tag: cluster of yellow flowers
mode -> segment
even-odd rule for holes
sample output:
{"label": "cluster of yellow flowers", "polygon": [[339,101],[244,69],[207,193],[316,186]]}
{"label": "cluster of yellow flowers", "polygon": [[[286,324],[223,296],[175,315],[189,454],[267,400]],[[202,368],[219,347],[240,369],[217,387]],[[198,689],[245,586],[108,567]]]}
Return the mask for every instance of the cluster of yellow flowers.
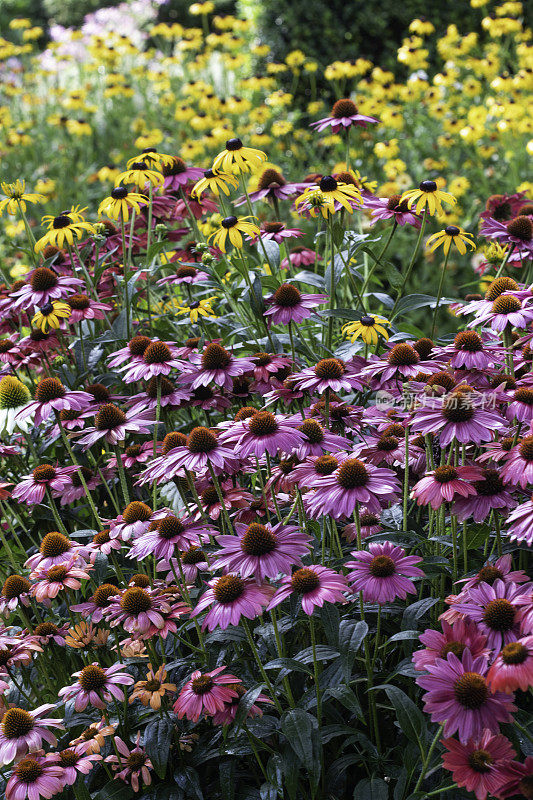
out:
{"label": "cluster of yellow flowers", "polygon": [[[177,154],[188,163],[206,167],[228,138],[237,135],[251,147],[268,149],[272,160],[294,180],[334,162],[343,169],[344,139],[329,129],[318,135],[308,124],[330,110],[317,91],[318,63],[300,50],[290,52],[283,63],[272,61],[268,46],[260,42],[250,20],[216,14],[212,2],[194,3],[190,9],[202,26],[187,28],[177,23],[160,23],[125,34],[106,30],[94,35],[71,29],[39,53],[36,42],[43,33],[28,20],[13,19],[9,40],[0,38],[0,150],[4,179],[11,181],[33,173],[35,191],[62,206],[83,196],[90,200],[115,181],[119,163],[137,150],[152,146]],[[527,101],[531,91],[533,59],[530,30],[523,24],[521,2],[504,2],[495,6],[482,0],[470,0],[473,6],[483,8],[482,36],[451,25],[440,38],[431,21],[413,20],[398,51],[399,74],[409,73],[405,81],[365,59],[329,64],[322,73],[336,97],[352,97],[360,113],[380,119],[377,135],[364,132],[354,144],[353,166],[378,179],[380,194],[400,193],[431,173],[448,175],[447,188],[460,202],[442,216],[450,224],[469,217],[484,196],[494,191],[532,191],[533,185],[527,178],[527,163],[533,151],[533,125]],[[436,49],[443,66],[432,74],[428,54]]]}

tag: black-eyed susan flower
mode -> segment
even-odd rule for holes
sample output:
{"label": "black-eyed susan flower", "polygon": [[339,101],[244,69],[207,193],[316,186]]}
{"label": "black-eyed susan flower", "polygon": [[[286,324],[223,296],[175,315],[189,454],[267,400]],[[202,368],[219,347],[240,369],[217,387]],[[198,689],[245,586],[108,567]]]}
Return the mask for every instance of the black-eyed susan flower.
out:
{"label": "black-eyed susan flower", "polygon": [[255,169],[263,162],[267,160],[266,154],[259,150],[244,146],[240,138],[232,138],[226,141],[225,149],[216,156],[213,163],[213,171],[218,171],[229,174],[234,173],[238,174],[251,171]]}
{"label": "black-eyed susan flower", "polygon": [[436,213],[443,214],[442,204],[443,202],[453,206],[456,202],[456,198],[452,195],[439,189],[437,183],[431,180],[426,180],[421,182],[418,189],[412,189],[405,192],[401,195],[400,203],[406,200],[410,208],[416,205],[415,212],[420,213],[425,209],[429,215],[433,216]]}
{"label": "black-eyed susan flower", "polygon": [[139,215],[141,203],[148,203],[148,198],[137,192],[130,192],[125,186],[117,186],[111,191],[110,196],[104,199],[100,204],[98,210],[99,215],[104,214],[113,219],[118,220],[120,216],[125,223],[129,220],[129,209],[133,208]]}
{"label": "black-eyed susan flower", "polygon": [[342,328],[343,335],[353,343],[360,337],[365,344],[377,345],[380,335],[388,341],[389,335],[386,327],[390,324],[388,320],[380,316],[374,315],[364,315],[359,320],[345,324]]}
{"label": "black-eyed susan flower", "polygon": [[355,206],[361,206],[363,201],[360,190],[353,184],[340,183],[332,176],[323,176],[320,181],[318,187],[314,186],[308,188],[295,201],[298,212],[303,211],[307,212],[312,216],[316,216],[319,210],[325,218],[342,207],[351,214]]}
{"label": "black-eyed susan flower", "polygon": [[35,203],[43,202],[46,198],[42,195],[37,193],[25,193],[25,180],[18,180],[14,183],[9,184],[5,182],[1,183],[1,189],[5,196],[0,202],[0,216],[5,209],[9,215],[15,215],[18,210],[26,212],[26,202]]}
{"label": "black-eyed susan flower", "polygon": [[460,254],[465,255],[468,246],[472,250],[477,249],[472,239],[472,234],[467,233],[461,228],[453,225],[449,225],[444,229],[434,234],[428,238],[426,245],[429,252],[434,252],[438,247],[442,246],[445,254],[449,253],[452,243],[456,246]]}
{"label": "black-eyed susan flower", "polygon": [[63,213],[55,217],[47,215],[42,218],[42,224],[48,224],[48,232],[35,243],[35,252],[41,252],[46,246],[51,245],[61,249],[65,245],[73,245],[75,238],[80,239],[84,232],[95,233],[94,225],[83,220],[81,216],[81,212],[76,210],[77,207],[71,211]]}
{"label": "black-eyed susan flower", "polygon": [[217,316],[212,307],[212,304],[218,299],[214,296],[195,301],[181,302],[179,307],[175,309],[175,313],[180,316],[185,315],[189,316],[191,323],[195,324],[200,317],[205,317],[215,319]]}
{"label": "black-eyed susan flower", "polygon": [[65,302],[54,300],[40,307],[32,319],[32,325],[40,329],[44,334],[49,329],[59,329],[61,325],[61,320],[67,320],[71,314],[71,307]]}
{"label": "black-eyed susan flower", "polygon": [[209,169],[204,172],[202,177],[194,186],[192,190],[191,195],[196,198],[200,197],[202,193],[208,190],[218,197],[221,191],[228,197],[230,193],[229,184],[235,188],[238,186],[238,181],[234,176],[219,172]]}
{"label": "black-eyed susan flower", "polygon": [[135,163],[143,161],[142,162],[159,170],[164,166],[171,165],[175,160],[174,156],[166,154],[160,153],[153,147],[147,147],[143,149],[142,153],[129,159],[126,163],[127,169],[131,169]]}
{"label": "black-eyed susan flower", "polygon": [[248,221],[250,217],[242,217],[230,216],[223,219],[221,223],[221,227],[213,234],[209,238],[213,238],[213,244],[223,252],[226,252],[226,240],[228,237],[232,245],[238,249],[242,249],[243,245],[243,234],[253,238],[260,235],[260,229],[257,224]]}
{"label": "black-eyed susan flower", "polygon": [[127,184],[133,184],[142,190],[147,182],[154,187],[158,187],[162,185],[163,181],[163,175],[150,166],[144,161],[133,161],[127,170],[119,174],[115,181],[116,187],[122,183]]}

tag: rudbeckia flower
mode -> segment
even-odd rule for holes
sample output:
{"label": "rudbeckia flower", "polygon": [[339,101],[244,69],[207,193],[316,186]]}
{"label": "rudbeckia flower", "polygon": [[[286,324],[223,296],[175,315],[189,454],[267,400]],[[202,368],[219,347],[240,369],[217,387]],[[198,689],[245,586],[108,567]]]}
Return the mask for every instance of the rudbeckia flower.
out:
{"label": "rudbeckia flower", "polygon": [[120,216],[125,223],[129,220],[129,207],[133,208],[138,213],[140,213],[140,203],[148,203],[148,199],[140,193],[128,191],[125,186],[116,186],[111,192],[109,197],[105,198],[100,204],[98,210],[99,215],[104,214],[113,219],[118,220]]}
{"label": "rudbeckia flower", "polygon": [[43,195],[35,193],[25,193],[25,181],[18,180],[14,183],[10,184],[4,182],[0,184],[2,191],[5,195],[4,199],[0,201],[0,216],[5,209],[9,215],[15,215],[19,209],[24,213],[26,210],[26,202],[37,203],[42,202],[46,199]]}
{"label": "rudbeckia flower", "polygon": [[467,252],[467,246],[474,250],[476,249],[475,243],[471,240],[472,234],[467,233],[461,228],[453,225],[449,225],[443,230],[436,233],[429,237],[426,244],[429,252],[434,252],[438,247],[443,246],[443,250],[446,255],[449,253],[452,243],[456,246],[460,254],[463,255]]}
{"label": "rudbeckia flower", "polygon": [[89,233],[95,233],[94,226],[90,223],[83,220],[81,213],[74,209],[66,213],[61,214],[55,217],[47,216],[42,217],[42,224],[48,224],[48,232],[38,240],[35,245],[35,252],[41,252],[46,246],[51,245],[61,249],[66,245],[73,245],[75,238],[80,239],[85,231]]}
{"label": "rudbeckia flower", "polygon": [[188,314],[192,323],[196,323],[200,317],[205,317],[216,318],[216,315],[212,307],[212,303],[218,299],[214,296],[197,301],[189,301],[189,303],[183,303],[180,307],[176,309],[176,314],[181,315]]}
{"label": "rudbeckia flower", "polygon": [[228,237],[232,245],[238,249],[242,249],[243,245],[243,239],[242,234],[249,235],[252,239],[260,235],[260,230],[257,224],[246,221],[252,217],[242,217],[230,216],[223,219],[221,223],[221,227],[213,234],[209,238],[213,238],[213,244],[225,253],[226,251],[226,240]]}
{"label": "rudbeckia flower", "polygon": [[403,193],[400,199],[400,203],[406,199],[411,210],[415,205],[417,214],[426,209],[428,214],[432,216],[436,213],[443,214],[442,203],[446,203],[450,205],[455,205],[456,199],[450,194],[439,189],[436,182],[431,180],[425,180],[420,184],[418,189],[409,190]]}
{"label": "rudbeckia flower", "polygon": [[265,153],[259,150],[253,148],[245,147],[239,138],[232,138],[227,140],[225,149],[216,156],[213,163],[213,171],[221,171],[225,173],[234,173],[239,174],[243,172],[248,172],[258,167],[260,163],[266,161],[267,157]]}
{"label": "rudbeckia flower", "polygon": [[140,155],[130,158],[126,163],[127,169],[131,169],[136,162],[143,162],[146,164],[152,165],[157,169],[161,169],[162,166],[172,164],[174,160],[174,156],[160,153],[153,147],[146,147]]}
{"label": "rudbeckia flower", "polygon": [[59,329],[61,324],[61,319],[68,319],[71,314],[71,308],[67,303],[60,301],[51,301],[40,307],[32,319],[32,325],[40,329],[44,334],[49,329]]}
{"label": "rudbeckia flower", "polygon": [[[295,201],[297,210],[308,210],[311,216],[316,216],[318,206],[324,218],[338,210],[341,206],[351,214],[355,206],[361,206],[363,202],[360,190],[355,185],[340,183],[332,176],[325,176],[321,178],[318,188],[309,186]],[[319,199],[324,201],[321,203],[314,203]]]}
{"label": "rudbeckia flower", "polygon": [[162,185],[164,179],[162,174],[147,164],[143,161],[134,161],[128,169],[117,176],[115,183],[117,187],[122,183],[135,185],[142,190],[147,182],[154,187],[158,187]]}
{"label": "rudbeckia flower", "polygon": [[200,198],[201,194],[207,190],[211,191],[214,195],[219,196],[221,190],[227,197],[230,194],[228,184],[232,185],[235,189],[238,185],[238,181],[234,176],[219,172],[209,169],[204,172],[202,178],[196,183],[191,192],[191,197]]}
{"label": "rudbeckia flower", "polygon": [[391,324],[384,318],[379,316],[363,315],[360,320],[348,323],[342,327],[342,333],[353,343],[356,339],[361,338],[365,344],[377,345],[379,334],[388,340],[389,336],[385,326]]}

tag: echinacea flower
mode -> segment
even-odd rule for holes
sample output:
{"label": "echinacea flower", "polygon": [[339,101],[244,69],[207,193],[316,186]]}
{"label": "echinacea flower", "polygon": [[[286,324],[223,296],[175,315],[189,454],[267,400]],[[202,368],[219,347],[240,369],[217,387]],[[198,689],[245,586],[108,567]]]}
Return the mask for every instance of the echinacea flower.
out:
{"label": "echinacea flower", "polygon": [[18,412],[17,419],[23,420],[35,413],[35,425],[39,425],[48,419],[52,413],[75,410],[80,411],[86,409],[92,399],[91,395],[83,391],[72,391],[66,388],[58,378],[48,377],[41,380],[36,387],[34,401],[30,402]]}
{"label": "echinacea flower", "polygon": [[242,422],[242,432],[235,446],[235,450],[242,459],[252,455],[259,458],[266,453],[275,456],[279,450],[288,454],[294,448],[301,446],[305,440],[304,434],[297,429],[297,422],[288,420],[284,415],[276,415],[269,411],[265,410],[257,413]]}
{"label": "echinacea flower", "polygon": [[524,542],[530,547],[533,543],[533,498],[521,504],[510,513],[506,521],[507,532],[511,540],[519,543]]}
{"label": "echinacea flower", "polygon": [[331,115],[315,122],[311,123],[310,127],[315,128],[319,133],[330,126],[332,134],[336,134],[341,130],[350,129],[352,126],[366,128],[368,123],[379,123],[377,118],[359,113],[357,106],[350,98],[342,98],[335,102],[332,109]]}
{"label": "echinacea flower", "polygon": [[89,297],[86,294],[78,293],[73,295],[69,295],[66,300],[66,304],[70,307],[69,323],[77,323],[83,320],[100,320],[105,318],[105,312],[112,310],[112,306],[108,304],[97,301]]}
{"label": "echinacea flower", "polygon": [[473,443],[478,445],[493,438],[494,432],[501,430],[505,427],[505,422],[499,413],[495,410],[484,408],[480,398],[470,391],[464,391],[458,388],[444,397],[427,397],[424,406],[416,410],[413,416],[412,429],[424,435],[431,434],[438,434],[441,446],[448,445],[454,439],[463,444]]}
{"label": "echinacea flower", "polygon": [[203,713],[213,716],[217,712],[223,711],[226,704],[231,703],[234,697],[238,696],[234,687],[241,684],[241,680],[235,676],[224,672],[226,666],[220,666],[210,672],[202,673],[198,671],[193,672],[190,678],[185,684],[181,690],[173,708],[179,719],[185,718],[193,722],[197,722]]}
{"label": "echinacea flower", "polygon": [[133,363],[127,364],[120,368],[123,373],[123,380],[127,383],[132,383],[141,380],[148,380],[155,377],[168,376],[172,370],[183,368],[183,362],[177,358],[176,347],[165,342],[156,340],[150,342],[144,350],[141,357]]}
{"label": "echinacea flower", "polygon": [[184,516],[179,517],[169,512],[154,520],[150,525],[150,529],[140,535],[134,542],[127,557],[142,560],[152,555],[156,559],[169,560],[174,554],[177,549],[185,549],[199,544],[206,539],[212,531],[212,526],[203,522],[196,522],[192,517]]}
{"label": "echinacea flower", "polygon": [[402,201],[399,193],[387,198],[369,197],[365,196],[364,201],[364,206],[365,210],[370,209],[371,213],[371,226],[382,220],[393,219],[395,223],[401,226],[408,224],[420,230],[421,224],[421,218],[410,210],[407,200]]}
{"label": "echinacea flower", "polygon": [[493,650],[496,655],[505,644],[517,641],[525,633],[531,633],[531,629],[523,630],[522,622],[523,614],[521,605],[518,601],[528,590],[531,584],[519,585],[512,583],[505,583],[498,578],[492,585],[482,582],[476,586],[470,587],[462,598],[452,604],[453,609],[462,613],[477,623],[481,632],[486,635],[488,644]]}
{"label": "echinacea flower", "polygon": [[483,522],[493,509],[513,509],[517,503],[506,488],[498,471],[494,469],[483,469],[479,480],[474,481],[473,487],[478,494],[458,498],[454,504],[453,512],[457,517],[458,521],[462,522],[471,516],[476,523]]}
{"label": "echinacea flower", "polygon": [[29,606],[29,599],[30,581],[25,577],[18,574],[11,574],[6,577],[3,585],[0,597],[0,615],[6,612],[11,612],[17,608],[19,603],[24,606]]}
{"label": "echinacea flower", "polygon": [[451,502],[458,495],[465,498],[477,493],[473,482],[482,479],[481,469],[477,467],[463,466],[454,467],[450,465],[442,465],[429,472],[414,485],[411,495],[417,501],[418,505],[425,505],[430,504],[433,509],[438,509],[444,501]]}
{"label": "echinacea flower", "polygon": [[31,474],[26,476],[22,476],[19,482],[13,490],[12,497],[29,505],[41,504],[48,490],[56,496],[68,486],[72,473],[77,471],[77,466],[60,468],[47,464],[41,464],[34,468]]}
{"label": "echinacea flower", "polygon": [[105,709],[108,703],[114,698],[120,702],[124,700],[124,691],[122,687],[128,686],[134,683],[133,677],[124,671],[124,664],[120,663],[104,668],[94,662],[73,673],[73,677],[77,678],[76,683],[59,689],[59,696],[66,702],[73,699],[75,711],[82,711],[89,705],[95,708]]}
{"label": "echinacea flower", "polygon": [[242,615],[247,619],[253,619],[261,614],[264,608],[269,602],[274,592],[274,587],[266,584],[262,585],[252,580],[245,580],[235,575],[227,574],[219,578],[212,579],[208,584],[209,588],[200,598],[198,603],[191,613],[192,618],[209,608],[202,624],[202,630],[207,629],[211,631],[218,627],[224,630],[231,625],[238,625]]}
{"label": "echinacea flower", "polygon": [[76,566],[79,557],[75,556],[69,560],[54,566],[47,568],[39,566],[31,573],[31,577],[35,582],[31,588],[31,593],[38,602],[47,602],[57,597],[60,591],[64,591],[69,589],[76,591],[80,589],[82,580],[87,580],[91,577],[86,570],[92,567],[86,567],[82,569]]}
{"label": "echinacea flower", "polygon": [[[271,201],[276,208],[276,201],[285,200],[307,187],[302,183],[288,183],[280,172],[276,169],[269,167],[262,172],[259,177],[257,185],[257,190],[249,193],[248,197],[251,202],[262,200]],[[246,203],[246,196],[238,197],[234,204],[237,207]]]}
{"label": "echinacea flower", "polygon": [[335,519],[350,517],[359,505],[366,506],[372,513],[380,513],[382,506],[394,500],[399,489],[399,484],[394,472],[386,468],[380,468],[354,457],[345,457],[332,474],[319,477],[309,487],[313,489],[312,495],[305,495],[304,506],[312,518],[329,514]]}
{"label": "echinacea flower", "polygon": [[284,283],[270,296],[266,298],[267,309],[264,313],[268,319],[269,323],[286,325],[290,323],[299,324],[302,320],[310,317],[315,307],[324,303],[327,299],[327,295],[317,294],[307,294],[301,293],[297,287],[292,284]]}
{"label": "echinacea flower", "polygon": [[44,755],[42,751],[24,758],[16,765],[5,787],[5,794],[6,800],[38,800],[42,797],[46,800],[61,792],[64,786],[64,770],[59,764],[59,756],[55,754]]}
{"label": "echinacea flower", "polygon": [[[239,708],[240,702],[246,693],[245,687],[241,684],[232,685],[236,695],[224,705],[223,710],[215,712],[212,719],[214,725],[228,725],[234,722]],[[272,704],[272,701],[265,694],[259,694],[254,702],[248,710],[245,717],[249,718],[260,717],[263,713],[262,709],[257,704],[258,702]]]}
{"label": "echinacea flower", "polygon": [[101,754],[90,752],[90,744],[87,742],[83,742],[59,751],[59,765],[63,770],[63,779],[66,786],[71,786],[77,782],[79,776],[86,776],[94,767],[96,763],[102,760]]}
{"label": "echinacea flower", "polygon": [[508,693],[512,693],[519,689],[525,692],[533,685],[533,636],[529,635],[521,638],[516,641],[505,644],[500,651],[490,668],[487,677],[487,681],[491,691],[502,691]]}
{"label": "echinacea flower", "polygon": [[233,379],[253,369],[254,364],[252,358],[242,357],[238,358],[229,351],[216,342],[209,342],[201,354],[195,353],[189,356],[190,368],[180,376],[180,381],[193,389],[213,383],[230,391],[233,385]]}
{"label": "echinacea flower", "polygon": [[111,764],[116,776],[125,782],[130,783],[134,792],[139,792],[141,785],[148,786],[151,784],[151,776],[150,772],[153,768],[153,764],[140,744],[140,731],[138,731],[135,745],[131,750],[121,738],[117,736],[113,738],[118,752],[118,756],[114,754],[110,755],[105,758],[106,762]]}
{"label": "echinacea flower", "polygon": [[218,154],[214,159],[212,168],[214,172],[221,172],[230,175],[235,174],[239,174],[257,169],[259,165],[267,159],[266,154],[259,150],[244,146],[240,138],[232,138],[226,141],[225,149]]}
{"label": "echinacea flower", "polygon": [[125,412],[111,402],[102,406],[95,417],[94,426],[86,428],[78,441],[88,449],[101,439],[113,445],[124,440],[128,432],[143,433],[149,433],[149,428],[145,426],[154,421],[154,414],[150,409],[141,412],[131,409]]}
{"label": "echinacea flower", "polygon": [[318,361],[314,367],[304,368],[290,378],[292,387],[312,393],[322,394],[328,390],[333,392],[358,390],[362,388],[362,382],[358,371],[339,358],[325,358]]}
{"label": "echinacea flower", "polygon": [[380,316],[364,314],[359,320],[345,324],[342,328],[342,334],[353,343],[360,337],[365,344],[370,344],[374,346],[379,342],[379,336],[383,336],[388,341],[389,335],[385,327],[390,324],[388,320]]}
{"label": "echinacea flower", "polygon": [[325,602],[334,603],[338,602],[345,603],[344,595],[348,589],[344,576],[330,569],[320,565],[313,565],[298,569],[290,575],[283,577],[280,586],[276,591],[266,610],[271,610],[293,594],[299,595],[302,609],[307,615],[312,615],[315,607],[321,608]]}
{"label": "echinacea flower", "polygon": [[412,189],[403,193],[399,202],[407,201],[410,208],[414,206],[417,214],[425,210],[431,217],[437,212],[439,215],[443,215],[442,202],[453,206],[457,202],[455,197],[449,193],[440,190],[436,182],[432,180],[426,180],[419,184],[419,189]]}
{"label": "echinacea flower", "polygon": [[362,592],[363,600],[367,602],[382,604],[394,601],[397,597],[403,600],[409,594],[416,594],[416,589],[412,581],[412,577],[424,577],[424,572],[415,565],[422,561],[422,557],[411,555],[406,555],[405,550],[386,541],[382,543],[370,543],[368,551],[351,551],[355,561],[348,561],[345,566],[351,570],[346,577],[355,592]]}
{"label": "echinacea flower", "polygon": [[473,792],[478,800],[486,800],[487,796],[500,796],[498,792],[505,782],[509,780],[509,765],[516,754],[511,744],[507,738],[500,734],[493,735],[490,730],[485,730],[479,738],[471,739],[464,743],[451,738],[441,741],[446,750],[443,759],[443,768],[449,770],[455,783],[469,792]]}
{"label": "echinacea flower", "polygon": [[48,728],[53,727],[63,728],[62,720],[46,717],[47,713],[56,707],[52,704],[44,704],[33,710],[29,711],[16,707],[11,707],[5,712],[0,725],[0,764],[6,765],[19,760],[29,753],[33,753],[41,749],[43,740],[53,747],[57,744],[57,738]]}
{"label": "echinacea flower", "polygon": [[449,225],[444,229],[430,236],[425,244],[429,252],[433,252],[438,248],[442,246],[445,256],[449,253],[452,244],[455,246],[461,255],[465,254],[468,247],[472,250],[476,249],[475,243],[472,240],[472,234],[468,234],[461,228],[454,225]]}
{"label": "echinacea flower", "polygon": [[133,703],[136,699],[140,700],[143,706],[158,710],[161,708],[161,700],[167,693],[174,693],[176,690],[176,685],[172,683],[166,683],[167,673],[164,665],[160,666],[155,672],[151,664],[148,664],[148,672],[146,676],[146,680],[139,681],[135,683],[133,691],[129,699],[129,704]]}
{"label": "echinacea flower", "polygon": [[453,652],[459,659],[466,648],[470,650],[473,658],[484,657],[488,660],[490,650],[487,645],[486,637],[480,632],[476,623],[466,617],[455,620],[452,624],[441,618],[442,632],[432,629],[426,629],[419,637],[420,642],[426,647],[413,653],[413,663],[416,669],[420,671],[425,670],[428,664],[434,664],[437,659],[446,659],[448,653]]}

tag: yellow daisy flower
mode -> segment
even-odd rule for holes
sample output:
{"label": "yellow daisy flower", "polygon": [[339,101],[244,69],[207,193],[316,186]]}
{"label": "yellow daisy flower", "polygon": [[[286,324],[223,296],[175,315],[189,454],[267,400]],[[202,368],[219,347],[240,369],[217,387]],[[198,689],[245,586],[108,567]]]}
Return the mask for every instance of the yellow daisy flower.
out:
{"label": "yellow daisy flower", "polygon": [[365,344],[377,345],[380,334],[388,341],[389,335],[386,326],[390,325],[389,321],[381,316],[373,315],[363,315],[360,320],[345,324],[342,328],[343,335],[353,343],[360,337]]}
{"label": "yellow daisy flower", "polygon": [[150,183],[153,187],[158,187],[162,185],[164,179],[162,174],[149,165],[144,161],[134,161],[127,170],[119,174],[115,181],[116,187],[122,183],[135,185],[139,188],[143,190],[146,183]]}
{"label": "yellow daisy flower", "polygon": [[466,233],[462,228],[452,225],[448,225],[445,229],[438,232],[429,237],[425,245],[430,252],[434,252],[438,247],[443,246],[443,250],[446,255],[449,253],[452,243],[456,246],[460,254],[463,255],[467,252],[467,245],[471,250],[475,250],[476,246],[471,239],[472,234]]}
{"label": "yellow daisy flower", "polygon": [[230,174],[233,173],[239,174],[245,172],[253,171],[261,162],[266,161],[267,157],[265,153],[259,150],[253,148],[245,147],[240,138],[232,138],[227,140],[225,149],[215,157],[212,170]]}
{"label": "yellow daisy flower", "polygon": [[453,206],[456,202],[456,198],[452,195],[439,189],[437,183],[431,180],[426,180],[421,183],[418,189],[412,189],[404,192],[401,198],[400,203],[406,200],[411,209],[416,205],[415,210],[417,214],[421,213],[425,208],[431,217],[436,213],[443,214],[442,201]]}
{"label": "yellow daisy flower", "polygon": [[104,214],[112,219],[118,220],[120,216],[125,223],[129,220],[129,207],[133,208],[138,215],[140,212],[140,202],[148,203],[148,198],[137,192],[130,192],[123,186],[117,186],[111,192],[110,196],[104,199],[100,204],[98,210],[98,215]]}
{"label": "yellow daisy flower", "polygon": [[81,213],[76,211],[77,207],[70,212],[53,217],[47,215],[42,218],[42,224],[48,224],[48,232],[35,243],[35,252],[41,252],[47,245],[51,245],[61,249],[65,244],[70,245],[74,244],[74,239],[80,239],[84,232],[91,233],[95,233],[95,228],[91,223],[83,221]]}
{"label": "yellow daisy flower", "polygon": [[38,328],[44,333],[49,329],[59,329],[61,324],[61,319],[68,319],[71,314],[71,307],[65,302],[54,300],[41,307],[32,318],[32,325]]}
{"label": "yellow daisy flower", "polygon": [[335,203],[340,204],[349,214],[353,213],[353,205],[362,205],[363,201],[359,188],[353,184],[340,183],[332,176],[324,176],[320,181],[318,187],[312,186],[304,190],[303,194],[296,199],[295,203],[298,213],[302,210],[309,212],[311,216],[316,216],[319,209],[324,218],[336,212]]}
{"label": "yellow daisy flower", "polygon": [[208,238],[213,240],[213,244],[223,252],[226,252],[226,240],[228,237],[232,245],[238,249],[242,249],[243,245],[243,239],[242,234],[248,235],[252,237],[260,236],[260,230],[257,224],[247,221],[251,217],[242,217],[230,216],[223,219],[221,223],[221,227],[213,234]]}
{"label": "yellow daisy flower", "polygon": [[190,321],[194,324],[198,321],[199,317],[206,317],[215,319],[217,316],[212,307],[212,305],[217,299],[214,295],[213,297],[205,298],[198,301],[192,301],[180,303],[180,305],[176,310],[176,315],[189,315]]}
{"label": "yellow daisy flower", "polygon": [[0,185],[5,198],[0,201],[0,216],[5,209],[9,215],[15,215],[19,209],[24,213],[26,210],[26,202],[37,203],[42,202],[46,199],[43,195],[35,193],[25,193],[25,181],[18,180],[14,183],[10,184],[3,182]]}
{"label": "yellow daisy flower", "polygon": [[206,170],[203,176],[194,186],[192,190],[191,195],[196,198],[200,198],[201,194],[207,190],[211,191],[214,195],[219,196],[221,190],[228,197],[230,193],[228,184],[236,188],[238,185],[238,181],[234,176],[222,173],[218,173],[213,170]]}
{"label": "yellow daisy flower", "polygon": [[127,169],[131,169],[134,164],[141,161],[160,170],[162,166],[168,165],[172,165],[175,159],[174,156],[160,153],[153,147],[146,147],[140,155],[131,158],[126,162]]}

